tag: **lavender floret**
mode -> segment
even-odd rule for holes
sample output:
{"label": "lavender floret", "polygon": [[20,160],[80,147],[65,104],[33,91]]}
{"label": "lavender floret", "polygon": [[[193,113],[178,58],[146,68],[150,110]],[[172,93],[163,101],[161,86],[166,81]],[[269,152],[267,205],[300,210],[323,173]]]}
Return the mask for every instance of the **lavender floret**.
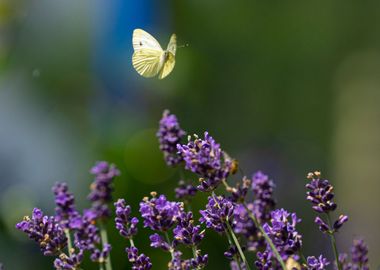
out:
{"label": "lavender floret", "polygon": [[232,202],[222,196],[214,197],[209,195],[208,199],[208,203],[205,210],[200,210],[201,218],[199,219],[201,223],[205,223],[207,228],[211,228],[216,231],[222,233],[227,229],[226,222],[231,223],[231,217],[233,216],[234,206]]}
{"label": "lavender floret", "polygon": [[296,224],[300,222],[295,213],[290,213],[282,209],[277,209],[279,210],[272,211],[270,225],[266,222],[263,226],[263,228],[266,233],[271,239],[273,243],[281,255],[282,255],[283,259],[287,259],[291,255],[296,254],[301,247],[302,243],[302,236],[297,232],[296,228]]}
{"label": "lavender floret", "polygon": [[88,198],[92,203],[91,209],[96,219],[109,217],[111,213],[107,204],[112,201],[112,194],[113,189],[112,185],[113,179],[117,176],[121,174],[114,164],[110,164],[104,161],[100,161],[90,170],[91,174],[95,175],[95,179],[91,186],[91,192],[88,196]]}
{"label": "lavender floret", "polygon": [[157,196],[156,192],[151,192],[152,198],[150,199],[146,197],[140,204],[140,211],[141,215],[144,220],[144,227],[148,227],[153,230],[165,232],[174,226],[178,218],[183,210],[183,206],[181,203],[168,201],[164,195]]}
{"label": "lavender floret", "polygon": [[127,254],[129,262],[133,263],[132,264],[132,270],[148,270],[152,268],[152,264],[150,258],[146,256],[146,255],[142,253],[140,254],[138,253],[138,249],[135,247],[130,247],[125,250]]}
{"label": "lavender floret", "polygon": [[189,139],[188,144],[180,145],[179,143],[177,146],[179,154],[182,156],[185,162],[185,168],[190,171],[194,172],[200,176],[200,184],[196,187],[201,191],[206,192],[214,190],[222,181],[228,177],[233,169],[233,161],[221,149],[219,144],[205,131],[203,140],[194,135],[195,139],[193,140]]}
{"label": "lavender floret", "polygon": [[59,224],[54,216],[44,216],[43,212],[39,208],[34,208],[31,218],[26,216],[22,221],[16,224],[16,228],[21,231],[25,232],[29,238],[33,240],[39,244],[41,250],[45,256],[51,256],[59,254],[62,249],[66,247],[67,243],[67,239],[64,232],[63,228]]}
{"label": "lavender floret", "polygon": [[160,120],[159,129],[156,135],[159,140],[160,146],[160,150],[163,152],[165,161],[166,161],[167,165],[172,166],[179,164],[183,160],[181,156],[177,152],[177,146],[181,141],[186,134],[180,127],[177,118],[174,114],[170,114],[169,110],[164,110],[162,119]]}
{"label": "lavender floret", "polygon": [[130,206],[126,204],[124,199],[118,199],[118,201],[114,204],[116,209],[115,212],[116,213],[115,222],[116,229],[119,231],[120,235],[128,239],[132,238],[133,236],[137,234],[137,225],[139,221],[136,217],[131,217],[131,208]]}
{"label": "lavender floret", "polygon": [[308,270],[323,270],[327,268],[325,267],[331,263],[325,258],[321,255],[318,257],[313,256],[307,258],[307,264]]}

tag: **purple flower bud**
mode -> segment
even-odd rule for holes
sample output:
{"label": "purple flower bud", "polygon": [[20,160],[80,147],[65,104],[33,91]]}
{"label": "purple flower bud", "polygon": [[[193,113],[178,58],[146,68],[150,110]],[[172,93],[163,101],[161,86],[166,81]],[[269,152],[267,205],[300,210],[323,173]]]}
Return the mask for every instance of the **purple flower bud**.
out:
{"label": "purple flower bud", "polygon": [[74,270],[78,269],[83,259],[83,250],[81,250],[77,253],[75,253],[71,255],[68,257],[66,254],[62,253],[60,254],[58,258],[55,259],[54,263],[54,267],[58,270]]}
{"label": "purple flower bud", "polygon": [[253,203],[253,211],[256,218],[262,223],[267,222],[270,218],[270,213],[275,207],[276,203],[273,197],[273,192],[275,185],[273,181],[269,179],[269,177],[260,171],[258,171],[253,175],[252,180],[252,188],[255,199]]}
{"label": "purple flower bud", "polygon": [[110,216],[110,211],[107,204],[112,201],[112,194],[113,189],[112,185],[113,179],[117,176],[121,174],[114,164],[109,164],[105,161],[101,161],[96,163],[94,167],[89,171],[95,176],[95,180],[91,185],[91,191],[87,198],[93,203],[91,209],[96,217],[96,219],[101,218],[106,218]]}
{"label": "purple flower bud", "polygon": [[165,251],[170,251],[171,247],[170,243],[167,243],[159,234],[155,233],[149,237],[151,242],[151,247],[158,248],[160,248],[164,250]]}
{"label": "purple flower bud", "polygon": [[200,210],[201,218],[198,220],[202,223],[205,223],[207,228],[211,228],[218,232],[223,232],[227,229],[226,222],[231,222],[231,218],[233,214],[234,208],[233,203],[227,199],[222,196],[219,196],[215,198],[212,196],[208,196],[208,203],[205,210]]}
{"label": "purple flower bud", "polygon": [[68,187],[66,183],[56,183],[52,190],[53,190],[55,197],[56,208],[55,209],[56,215],[56,220],[66,229],[72,227],[72,222],[76,220],[76,218],[80,216],[79,212],[75,208],[75,200],[73,194],[68,192]]}
{"label": "purple flower bud", "polygon": [[175,189],[176,198],[179,199],[186,199],[192,197],[193,197],[196,195],[197,189],[190,184],[186,184],[185,181],[181,180],[180,180],[178,184],[178,187],[176,188]]}
{"label": "purple flower bud", "polygon": [[182,157],[177,153],[177,144],[181,142],[181,140],[186,133],[180,128],[177,118],[174,114],[170,114],[169,110],[165,110],[162,118],[160,121],[159,129],[156,135],[159,140],[160,145],[160,149],[164,154],[164,158],[166,162],[170,167],[176,165],[182,161]]}
{"label": "purple flower bud", "polygon": [[195,140],[189,140],[188,144],[181,145],[177,145],[178,152],[182,157],[185,162],[185,169],[194,172],[200,176],[200,184],[196,187],[201,191],[206,192],[214,190],[219,185],[221,181],[227,178],[233,169],[233,162],[231,158],[221,150],[220,145],[216,143],[214,139],[205,131],[204,140],[195,135]]}
{"label": "purple flower bud", "polygon": [[296,230],[296,224],[300,222],[295,213],[289,213],[283,209],[279,209],[271,212],[271,219],[270,223],[264,223],[263,228],[266,233],[271,239],[273,243],[281,255],[282,255],[286,258],[290,255],[296,254],[302,245],[302,237]]}
{"label": "purple flower bud", "polygon": [[317,258],[313,256],[307,258],[307,262],[308,270],[322,270],[326,269],[326,266],[330,264],[328,260],[321,255]]}
{"label": "purple flower bud", "polygon": [[150,260],[150,258],[143,254],[143,253],[139,255],[138,253],[138,249],[135,247],[129,247],[131,248],[126,248],[126,252],[128,257],[129,262],[133,263],[132,264],[132,270],[148,270],[152,268],[152,264]]}
{"label": "purple flower bud", "polygon": [[32,217],[24,217],[23,221],[16,224],[16,228],[21,231],[25,232],[29,238],[33,240],[39,244],[41,250],[45,256],[51,256],[59,254],[62,249],[66,247],[67,243],[67,239],[65,235],[64,231],[57,221],[54,216],[44,216],[43,212],[39,208],[34,208],[33,212]]}
{"label": "purple flower bud", "polygon": [[357,269],[367,270],[369,269],[368,258],[368,248],[364,241],[361,239],[355,239],[353,242],[353,247],[352,245],[351,251],[352,261],[353,265],[358,267]]}
{"label": "purple flower bud", "polygon": [[154,230],[161,231],[165,232],[174,226],[177,220],[183,210],[183,206],[181,203],[168,201],[164,195],[156,196],[155,192],[151,192],[153,197],[149,200],[148,198],[144,198],[140,205],[140,211],[141,215],[144,220],[144,227],[148,227]]}
{"label": "purple flower bud", "polygon": [[201,229],[199,225],[194,226],[193,213],[192,215],[192,212],[185,213],[187,212],[182,212],[180,216],[178,218],[178,224],[174,230],[173,231],[174,237],[176,242],[194,246],[198,245],[204,237],[204,231],[201,231]]}
{"label": "purple flower bud", "polygon": [[328,233],[330,230],[329,226],[318,216],[316,217],[314,222],[319,226],[320,231],[324,233]]}
{"label": "purple flower bud", "polygon": [[115,224],[116,228],[122,236],[128,239],[133,237],[133,236],[137,234],[137,225],[139,221],[136,217],[132,217],[130,216],[131,212],[131,208],[128,204],[127,206],[124,199],[118,199],[118,201],[114,204],[116,208],[115,213],[116,211]]}
{"label": "purple flower bud", "polygon": [[311,201],[313,205],[312,207],[316,212],[321,213],[327,213],[335,210],[337,206],[332,200],[334,198],[333,187],[329,182],[329,181],[324,179],[320,179],[320,172],[316,172],[312,173],[308,173],[308,179],[312,180],[305,187],[310,190],[307,193],[307,200]]}
{"label": "purple flower bud", "polygon": [[[230,269],[233,270],[245,270],[247,269],[245,264],[243,263],[245,262],[239,262],[239,263],[233,260],[233,261],[230,262]],[[240,267],[239,265],[240,263]]]}
{"label": "purple flower bud", "polygon": [[342,227],[344,223],[348,221],[348,216],[344,215],[340,215],[338,219],[338,220],[335,221],[333,225],[333,228],[335,232],[339,232],[337,231]]}
{"label": "purple flower bud", "polygon": [[257,252],[257,259],[255,262],[255,266],[256,266],[258,270],[268,270],[272,269],[272,255],[270,251],[265,251],[263,252]]}

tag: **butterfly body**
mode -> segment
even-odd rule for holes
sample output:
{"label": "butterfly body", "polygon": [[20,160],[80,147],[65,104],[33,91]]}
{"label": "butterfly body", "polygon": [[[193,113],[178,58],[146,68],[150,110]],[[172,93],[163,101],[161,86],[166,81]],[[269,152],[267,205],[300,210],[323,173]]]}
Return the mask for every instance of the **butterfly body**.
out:
{"label": "butterfly body", "polygon": [[148,78],[158,76],[159,80],[165,78],[173,69],[175,65],[175,55],[177,46],[176,41],[176,35],[172,34],[168,45],[166,50],[163,50],[158,42],[155,38],[145,31],[141,29],[134,29],[132,41],[134,49],[134,53],[132,57],[132,63],[137,72],[141,75]]}

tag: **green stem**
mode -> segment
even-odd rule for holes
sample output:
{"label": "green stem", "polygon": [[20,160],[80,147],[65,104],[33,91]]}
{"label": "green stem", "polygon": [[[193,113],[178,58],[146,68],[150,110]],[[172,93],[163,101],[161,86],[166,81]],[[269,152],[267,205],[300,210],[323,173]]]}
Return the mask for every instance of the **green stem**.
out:
{"label": "green stem", "polygon": [[[171,242],[169,236],[167,232],[165,230],[165,234],[164,232],[166,240],[169,245],[170,245]],[[170,251],[172,260],[174,260],[174,254],[173,249],[174,248],[170,247]]]}
{"label": "green stem", "polygon": [[[231,227],[229,223],[228,218],[227,219],[225,223],[227,227],[228,232],[231,236],[233,240],[235,245],[237,248],[239,252],[239,254],[245,264],[247,269],[250,270],[250,268],[247,261],[245,256],[243,252],[239,242]],[[212,196],[218,207],[221,208],[218,202],[215,194],[213,190],[212,192]]]}
{"label": "green stem", "polygon": [[[104,247],[107,243],[108,245],[108,238],[106,229],[103,223],[101,221],[100,223],[100,231],[102,244]],[[106,259],[105,262],[105,269],[108,270],[112,270],[112,268],[110,254],[109,254]]]}
{"label": "green stem", "polygon": [[300,255],[303,264],[307,265],[307,261],[302,251],[300,249],[299,253],[299,257]]}
{"label": "green stem", "polygon": [[339,261],[339,254],[337,248],[335,236],[333,231],[332,230],[332,224],[331,219],[329,214],[327,212],[326,217],[327,215],[327,220],[330,230],[329,232],[331,243],[335,258],[338,269],[338,270],[342,270],[342,266],[340,262]]}
{"label": "green stem", "polygon": [[66,236],[67,240],[68,250],[69,256],[71,256],[73,252],[73,248],[72,244],[71,237],[70,233],[68,229],[65,229],[64,232]]}
{"label": "green stem", "polygon": [[99,270],[104,270],[104,266],[103,262],[99,262]]}
{"label": "green stem", "polygon": [[134,242],[132,238],[129,239],[130,245],[131,247],[135,247]]}
{"label": "green stem", "polygon": [[283,270],[287,270],[286,266],[284,262],[281,257],[281,256],[270,238],[266,233],[259,222],[256,218],[247,207],[246,203],[243,203],[244,206],[249,216],[254,223],[255,225],[260,231],[263,235],[266,241],[269,245],[274,253],[277,260],[280,264]]}

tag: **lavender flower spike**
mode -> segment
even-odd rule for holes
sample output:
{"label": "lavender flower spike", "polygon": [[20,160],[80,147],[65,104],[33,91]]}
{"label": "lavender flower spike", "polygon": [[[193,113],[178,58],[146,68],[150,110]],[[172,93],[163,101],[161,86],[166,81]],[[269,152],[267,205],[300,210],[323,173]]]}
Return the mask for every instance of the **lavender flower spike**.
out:
{"label": "lavender flower spike", "polygon": [[78,218],[80,214],[78,212],[75,208],[75,200],[73,194],[68,192],[68,187],[66,183],[56,183],[52,189],[54,193],[56,206],[55,210],[56,214],[55,216],[57,221],[66,229],[71,228],[71,223],[74,219]]}
{"label": "lavender flower spike", "polygon": [[101,161],[96,163],[96,164],[90,171],[95,177],[94,181],[91,185],[91,192],[88,196],[88,198],[92,203],[91,211],[96,219],[101,218],[106,218],[110,216],[110,211],[107,204],[112,201],[112,196],[111,194],[113,190],[112,183],[113,179],[121,173],[119,171],[114,164],[109,164],[105,161]]}
{"label": "lavender flower spike", "polygon": [[323,270],[327,268],[325,267],[331,263],[325,258],[321,255],[317,258],[313,256],[307,258],[307,264],[308,270]]}
{"label": "lavender flower spike", "polygon": [[180,127],[177,118],[174,114],[170,114],[169,110],[165,110],[162,118],[160,121],[159,129],[156,135],[159,140],[160,145],[160,149],[164,154],[164,158],[168,166],[172,166],[176,165],[182,161],[182,157],[177,154],[177,144],[181,142],[181,140],[186,133]]}
{"label": "lavender flower spike", "polygon": [[128,239],[132,238],[133,236],[137,234],[137,225],[139,221],[136,217],[130,217],[131,213],[131,208],[128,204],[127,206],[124,199],[118,199],[118,201],[114,204],[116,208],[115,213],[116,211],[116,219],[115,217],[116,228],[122,236]]}
{"label": "lavender flower spike", "polygon": [[183,210],[183,204],[175,202],[168,201],[164,195],[157,196],[156,192],[151,192],[152,198],[150,199],[146,197],[140,204],[140,211],[141,215],[144,220],[144,227],[148,227],[153,230],[165,232],[174,226],[180,214]]}
{"label": "lavender flower spike", "polygon": [[63,229],[56,220],[54,216],[44,216],[43,212],[39,208],[34,208],[33,212],[32,217],[24,217],[24,220],[17,224],[16,223],[16,228],[21,231],[25,232],[30,238],[39,244],[41,250],[45,256],[52,256],[60,253],[61,250],[66,247],[67,243],[67,239],[64,233]]}
{"label": "lavender flower spike", "polygon": [[206,131],[204,134],[204,139],[200,139],[197,135],[194,135],[195,139],[192,141],[190,137],[188,144],[182,145],[178,144],[177,147],[179,153],[183,158],[185,162],[185,168],[190,171],[194,172],[200,176],[200,185],[197,186],[198,189],[205,192],[212,191],[220,184],[222,180],[226,179],[234,169],[233,160],[221,150],[220,146]]}
{"label": "lavender flower spike", "polygon": [[138,250],[136,247],[129,247],[131,248],[126,248],[126,252],[128,255],[128,259],[132,264],[132,270],[148,270],[152,268],[152,264],[150,260],[150,258],[143,254],[143,253],[139,255]]}
{"label": "lavender flower spike", "polygon": [[217,232],[223,233],[227,229],[226,222],[231,222],[230,220],[233,214],[234,210],[234,206],[232,202],[222,196],[214,197],[209,195],[208,199],[208,203],[205,210],[200,210],[201,218],[198,220],[202,223],[205,223],[207,228],[211,228]]}
{"label": "lavender flower spike", "polygon": [[279,209],[271,212],[271,226],[267,223],[263,224],[263,228],[265,232],[270,238],[284,260],[290,256],[296,254],[302,245],[302,237],[296,230],[296,224],[300,222],[295,213],[289,213],[283,209]]}
{"label": "lavender flower spike", "polygon": [[368,248],[364,241],[361,239],[356,239],[353,241],[353,245],[351,249],[352,262],[354,266],[358,267],[353,269],[369,270],[368,259]]}

